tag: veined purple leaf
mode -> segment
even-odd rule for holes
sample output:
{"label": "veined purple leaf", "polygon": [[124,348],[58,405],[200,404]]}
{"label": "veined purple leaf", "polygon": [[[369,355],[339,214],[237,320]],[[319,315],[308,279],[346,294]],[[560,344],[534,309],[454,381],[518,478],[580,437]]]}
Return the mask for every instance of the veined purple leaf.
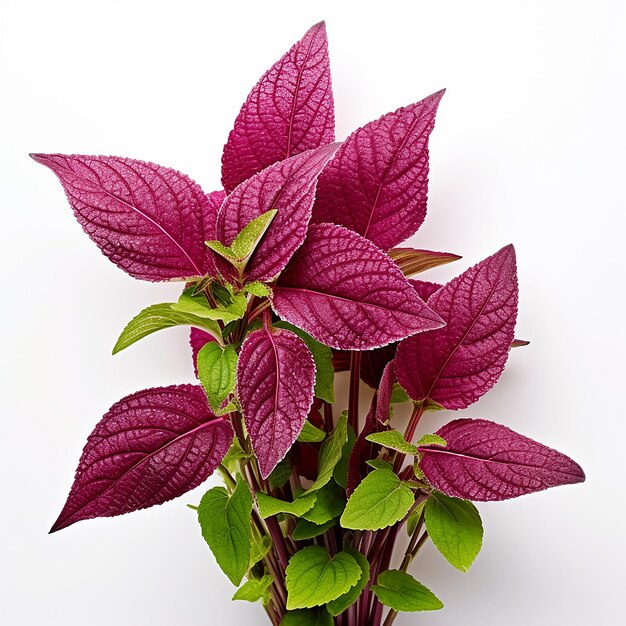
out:
{"label": "veined purple leaf", "polygon": [[430,297],[437,291],[443,287],[443,284],[413,279],[409,278],[408,281],[413,287],[421,298],[426,302],[428,301]]}
{"label": "veined purple leaf", "polygon": [[242,346],[237,366],[237,394],[243,411],[244,419],[263,478],[267,478],[274,468],[284,457],[297,438],[301,431],[314,399],[315,369],[314,360],[304,341],[288,330],[265,328],[249,333]]}
{"label": "veined purple leaf", "polygon": [[198,184],[179,172],[151,163],[118,157],[48,154],[31,154],[34,160],[50,168],[59,178],[76,217],[85,231],[111,261],[135,278],[152,281],[161,281],[203,275],[212,269],[212,257],[204,242],[211,234],[205,218],[210,212],[209,200]]}
{"label": "veined purple leaf", "polygon": [[466,408],[481,397],[496,383],[504,368],[512,344],[517,311],[518,292],[514,248],[510,245],[471,268],[428,297],[428,305],[445,320],[446,326],[435,331],[408,338],[399,344],[395,360],[398,380],[413,400],[420,401],[429,398],[449,409]]}
{"label": "veined purple leaf", "polygon": [[81,456],[73,485],[66,503],[51,532],[55,532],[81,520],[99,517],[115,516],[163,503],[181,495],[201,484],[216,468],[229,449],[234,433],[230,423],[213,415],[210,410],[202,387],[194,385],[177,385],[141,391],[126,397],[114,405],[98,424],[90,436]]}
{"label": "veined purple leaf", "polygon": [[201,329],[194,327],[192,327],[190,331],[190,336],[189,341],[192,351],[192,360],[196,377],[198,377],[197,361],[197,357],[200,350],[205,344],[216,340],[211,334]]}
{"label": "veined purple leaf", "polygon": [[371,242],[348,229],[330,223],[311,226],[306,240],[277,282],[271,304],[280,317],[301,328],[326,345],[343,350],[365,350],[382,346],[419,332],[440,327],[443,323],[440,317],[426,306],[391,259]]}
{"label": "veined purple leaf", "polygon": [[222,158],[222,183],[229,193],[240,183],[273,163],[334,141],[334,109],[325,25],[322,21],[313,27],[283,57],[266,72],[253,89],[243,105],[225,146]]}
{"label": "veined purple leaf", "polygon": [[[223,202],[217,217],[217,239],[226,246],[230,246],[238,233],[254,219],[272,209],[278,210],[271,223],[246,266],[246,273],[250,281],[264,281],[272,279],[282,270],[305,239],[314,200],[317,179],[322,169],[335,152],[339,144],[331,144],[308,151],[272,165],[240,184]],[[224,263],[221,259],[216,259],[221,270]]]}
{"label": "veined purple leaf", "polygon": [[[205,241],[215,240],[216,236],[216,226],[218,211],[226,196],[225,190],[217,190],[207,194],[207,201],[205,204],[203,212],[203,222]],[[215,262],[215,256],[210,249],[208,254],[209,264],[207,272],[210,276],[217,276],[217,268]]]}
{"label": "veined purple leaf", "polygon": [[395,365],[393,360],[385,366],[376,395],[376,418],[380,423],[384,423],[390,418],[390,407],[393,387],[396,380]]}
{"label": "veined purple leaf", "polygon": [[345,226],[369,239],[381,248],[386,250],[395,246],[415,233],[421,225],[426,214],[428,179],[428,139],[434,125],[436,111],[444,92],[440,91],[415,104],[400,109],[362,127],[348,137],[320,178],[313,218],[314,223],[329,222]]}
{"label": "veined purple leaf", "polygon": [[581,482],[585,480],[584,472],[578,464],[564,454],[517,433],[507,427],[482,419],[457,419],[443,426],[436,433],[446,441],[446,446],[420,446],[422,456],[420,467],[427,479],[435,488],[449,496],[478,501],[503,500],[561,485]]}

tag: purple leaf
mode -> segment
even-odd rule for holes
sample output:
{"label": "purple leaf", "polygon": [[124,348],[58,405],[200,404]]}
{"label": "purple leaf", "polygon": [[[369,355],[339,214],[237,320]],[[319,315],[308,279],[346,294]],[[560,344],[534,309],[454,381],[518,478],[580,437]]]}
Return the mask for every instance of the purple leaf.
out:
{"label": "purple leaf", "polygon": [[343,350],[365,350],[382,346],[415,333],[440,327],[443,322],[420,298],[393,261],[370,241],[347,229],[331,224],[319,224],[311,227],[305,242],[295,255],[291,264],[281,275],[274,290],[272,305],[280,317],[301,328],[326,345]]}
{"label": "purple leaf", "polygon": [[395,365],[393,360],[384,367],[379,387],[376,396],[376,418],[381,423],[385,423],[390,417],[390,408],[393,386],[396,380]]}
{"label": "purple leaf", "polygon": [[[212,240],[216,240],[216,225],[218,212],[227,194],[222,190],[217,190],[207,194],[207,201],[205,204],[203,212],[203,223],[204,241]],[[209,250],[208,259],[209,257],[209,265],[207,273],[212,276],[217,276],[217,270],[215,262],[216,256]]]}
{"label": "purple leaf", "polygon": [[250,93],[239,114],[225,146],[222,161],[222,181],[226,190],[230,192],[240,183],[271,164],[307,150],[319,147],[334,140],[334,109],[325,25],[322,21],[313,27],[279,61],[266,72]]}
{"label": "purple leaf", "polygon": [[266,327],[249,334],[242,345],[237,368],[237,393],[242,409],[245,423],[263,478],[267,478],[274,468],[285,456],[301,431],[314,399],[315,367],[313,358],[305,343],[292,332],[281,329],[270,329]]}
{"label": "purple leaf", "polygon": [[408,279],[408,281],[413,287],[421,298],[426,302],[427,302],[432,295],[444,286],[442,284],[419,280],[413,279]]}
{"label": "purple leaf", "polygon": [[203,275],[212,268],[211,254],[203,242],[211,235],[205,220],[210,210],[209,200],[198,185],[186,176],[174,170],[150,163],[118,157],[47,154],[32,154],[34,160],[50,168],[59,178],[77,219],[85,231],[109,259],[133,277],[150,281],[161,281]]}
{"label": "purple leaf", "polygon": [[66,503],[51,532],[55,532],[81,520],[99,517],[115,516],[166,502],[200,485],[215,469],[229,449],[234,433],[230,423],[211,414],[203,389],[194,385],[179,385],[140,391],[121,400],[112,407],[92,432],[84,449],[76,473],[75,480]]}
{"label": "purple leaf", "polygon": [[440,91],[415,104],[400,109],[362,127],[348,137],[320,178],[313,219],[314,223],[329,222],[345,226],[366,237],[385,250],[393,247],[415,233],[423,222],[426,212],[428,180],[428,139],[434,125],[436,111],[444,92]]}
{"label": "purple leaf", "polygon": [[196,377],[198,377],[197,361],[197,357],[200,350],[205,344],[216,340],[211,334],[201,329],[194,327],[192,327],[190,331],[190,336],[189,341],[192,351],[192,360]]}
{"label": "purple leaf", "polygon": [[509,245],[456,278],[428,298],[428,305],[445,320],[446,326],[438,330],[409,338],[399,344],[395,360],[398,380],[413,400],[420,401],[429,398],[449,409],[466,408],[481,397],[496,383],[504,368],[512,342],[517,312],[518,292],[514,248]]}
{"label": "purple leaf", "polygon": [[446,446],[427,446],[418,448],[422,455],[420,466],[429,482],[437,489],[450,496],[475,501],[503,500],[561,485],[581,482],[585,480],[584,472],[578,464],[564,454],[517,433],[504,426],[483,419],[457,419],[443,426],[436,433],[446,441]]}
{"label": "purple leaf", "polygon": [[[229,246],[241,230],[251,221],[271,209],[277,209],[276,215],[248,263],[246,268],[249,281],[264,281],[272,279],[282,270],[305,239],[314,200],[317,179],[322,169],[335,152],[339,144],[331,144],[298,155],[274,164],[242,183],[226,198],[219,211],[217,219],[217,239],[225,245]],[[223,273],[228,273],[228,268],[222,269],[224,263],[219,259],[218,264]]]}

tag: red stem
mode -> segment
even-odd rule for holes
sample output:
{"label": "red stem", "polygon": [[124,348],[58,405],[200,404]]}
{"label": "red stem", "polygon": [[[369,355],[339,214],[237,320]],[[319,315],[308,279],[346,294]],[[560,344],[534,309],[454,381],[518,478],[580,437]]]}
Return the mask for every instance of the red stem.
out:
{"label": "red stem", "polygon": [[359,417],[358,418],[359,404],[360,370],[361,364],[361,352],[357,351],[351,352],[350,371],[349,403],[348,406],[348,421],[355,433],[358,433]]}

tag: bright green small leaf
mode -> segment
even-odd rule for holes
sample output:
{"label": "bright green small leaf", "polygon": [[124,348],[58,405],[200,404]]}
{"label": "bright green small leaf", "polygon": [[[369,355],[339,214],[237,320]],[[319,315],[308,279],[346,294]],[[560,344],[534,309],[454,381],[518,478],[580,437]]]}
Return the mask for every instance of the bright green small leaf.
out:
{"label": "bright green small leaf", "polygon": [[397,611],[409,612],[435,610],[443,608],[442,602],[427,588],[407,573],[399,570],[388,570],[381,573],[372,589],[381,603]]}
{"label": "bright green small leaf", "polygon": [[334,622],[333,618],[328,612],[324,606],[310,609],[301,609],[287,612],[278,626],[334,626]]}
{"label": "bright green small leaf", "polygon": [[259,491],[256,495],[259,512],[264,519],[282,513],[300,517],[314,506],[318,494],[314,492],[301,495],[292,502],[286,502],[268,495]]}
{"label": "bright green small leaf", "polygon": [[418,504],[408,517],[406,524],[407,530],[407,535],[412,536],[419,524],[421,518],[423,522],[423,516],[426,499]]}
{"label": "bright green small leaf", "polygon": [[386,469],[379,469],[368,474],[351,495],[340,521],[342,527],[357,530],[378,530],[394,524],[403,518],[414,503],[414,495],[410,488],[402,482],[394,472]]}
{"label": "bright green small leaf", "polygon": [[347,440],[342,449],[341,457],[333,471],[333,478],[341,487],[346,488],[349,463],[349,459],[356,441],[356,435],[352,427],[348,423],[347,430]]}
{"label": "bright green small leaf", "polygon": [[361,574],[361,568],[355,558],[346,552],[339,552],[331,558],[325,548],[318,546],[310,546],[300,550],[292,556],[286,569],[287,609],[309,608],[326,604],[344,594],[359,581]]}
{"label": "bright green small leaf", "polygon": [[357,583],[343,595],[327,603],[327,609],[332,615],[336,616],[343,612],[357,600],[369,581],[370,575],[370,567],[367,558],[359,551],[352,549],[347,549],[346,552],[352,556],[357,562],[361,569],[361,575]]}
{"label": "bright green small leaf", "polygon": [[400,404],[405,403],[410,401],[410,399],[403,387],[398,383],[394,383],[392,390],[391,399],[391,404]]}
{"label": "bright green small leaf", "polygon": [[286,457],[282,460],[281,460],[271,473],[268,479],[269,480],[270,488],[273,491],[282,487],[288,482],[292,472],[291,464],[288,457]]}
{"label": "bright green small leaf", "polygon": [[331,519],[324,523],[319,525],[304,519],[299,519],[292,533],[292,538],[297,541],[305,540],[314,538],[323,534],[330,528],[334,526],[337,520]]}
{"label": "bright green small leaf", "polygon": [[117,353],[156,331],[180,325],[186,325],[195,326],[207,331],[217,338],[221,338],[219,326],[213,321],[187,313],[171,310],[172,303],[164,303],[150,306],[143,310],[128,323],[122,332],[113,349],[113,354]]}
{"label": "bright green small leaf", "polygon": [[319,490],[331,480],[335,468],[342,456],[343,448],[348,439],[347,428],[347,411],[343,411],[339,417],[335,428],[321,445],[318,462],[318,477],[307,491],[312,492]]}
{"label": "bright green small leaf", "polygon": [[183,292],[179,298],[178,302],[170,305],[172,310],[185,313],[192,314],[198,317],[228,323],[241,319],[245,314],[247,307],[247,299],[243,294],[229,295],[229,303],[226,305],[220,304],[216,307],[211,307],[208,302],[204,293],[193,295],[193,286]]}
{"label": "bright green small leaf", "polygon": [[253,532],[252,534],[250,562],[249,569],[265,558],[272,546],[271,539],[266,535],[259,537]]}
{"label": "bright green small leaf", "polygon": [[477,509],[471,502],[447,496],[438,492],[433,492],[426,502],[425,519],[426,528],[431,539],[442,555],[455,567],[463,572],[467,572],[482,546],[483,528],[480,516]]}
{"label": "bright green small leaf", "polygon": [[261,239],[269,227],[272,221],[277,213],[277,209],[272,209],[265,212],[252,220],[238,233],[230,247],[236,259],[243,260],[250,257]]}
{"label": "bright green small leaf", "polygon": [[279,321],[273,324],[279,328],[283,328],[289,330],[301,338],[305,343],[312,355],[315,363],[316,371],[316,379],[314,391],[316,397],[327,402],[332,404],[334,401],[334,369],[331,349],[313,338],[303,330],[284,321]]}
{"label": "bright green small leaf", "polygon": [[237,235],[230,246],[225,245],[219,241],[214,240],[205,242],[208,247],[225,258],[233,264],[238,270],[242,271],[246,262],[250,257],[269,226],[278,210],[274,209],[266,212],[250,221]]}
{"label": "bright green small leaf", "polygon": [[322,430],[316,427],[310,422],[306,420],[300,434],[297,439],[298,441],[306,443],[317,443],[323,441],[326,435],[325,431]]}
{"label": "bright green small leaf", "polygon": [[416,444],[416,446],[437,445],[446,446],[447,442],[441,437],[435,434],[424,434],[419,440]]}
{"label": "bright green small leaf", "polygon": [[366,464],[375,469],[383,469],[392,470],[392,464],[386,461],[379,458],[374,459],[366,460]]}
{"label": "bright green small leaf", "polygon": [[263,283],[258,281],[252,282],[244,285],[244,291],[255,296],[260,297],[265,297],[270,296],[271,290],[268,286]]}
{"label": "bright green small leaf", "polygon": [[346,503],[343,489],[337,485],[334,481],[329,481],[324,487],[317,491],[317,498],[313,507],[302,515],[303,518],[311,522],[319,525],[323,524],[340,516],[344,509]]}
{"label": "bright green small leaf", "polygon": [[235,593],[232,598],[232,600],[242,600],[250,602],[262,601],[264,605],[268,603],[270,599],[269,589],[273,582],[273,577],[269,575],[265,575],[258,579],[253,578],[244,583]]}
{"label": "bright green small leaf", "polygon": [[374,433],[367,436],[366,440],[379,444],[389,449],[395,450],[404,454],[416,455],[418,451],[417,447],[405,440],[401,433],[395,430],[391,430],[382,432]]}
{"label": "bright green small leaf", "polygon": [[250,522],[253,503],[252,498],[248,485],[244,482],[240,481],[231,495],[222,487],[216,487],[208,491],[203,497],[198,508],[198,519],[202,530],[202,534],[214,555],[218,564],[234,585],[239,585],[249,566],[251,549]]}
{"label": "bright green small leaf", "polygon": [[244,452],[238,437],[235,437],[231,446],[228,452],[222,461],[222,465],[224,465],[231,474],[239,467],[239,461],[252,458],[252,454]]}
{"label": "bright green small leaf", "polygon": [[234,390],[236,383],[237,354],[235,349],[231,344],[223,348],[215,342],[209,342],[202,347],[198,353],[197,362],[198,376],[206,392],[209,404],[212,410],[217,413],[227,396]]}

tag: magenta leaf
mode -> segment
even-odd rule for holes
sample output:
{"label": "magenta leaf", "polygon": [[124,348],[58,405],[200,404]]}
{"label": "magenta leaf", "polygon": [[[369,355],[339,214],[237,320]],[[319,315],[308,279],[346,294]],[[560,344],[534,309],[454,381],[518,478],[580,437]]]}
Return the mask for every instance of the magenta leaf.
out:
{"label": "magenta leaf", "polygon": [[263,478],[267,478],[277,464],[282,460],[297,438],[301,431],[314,399],[315,369],[314,360],[304,341],[288,330],[265,327],[249,334],[242,345],[237,368],[237,393],[242,409],[245,423]]}
{"label": "magenta leaf", "polygon": [[175,170],[150,163],[118,157],[47,154],[32,154],[34,160],[50,168],[59,178],[77,219],[85,231],[111,261],[135,278],[151,281],[178,279],[206,274],[212,267],[211,254],[203,242],[212,235],[205,221],[210,212],[209,199],[195,182]]}
{"label": "magenta leaf", "polygon": [[421,225],[426,214],[428,179],[428,139],[434,125],[436,111],[444,92],[440,91],[415,104],[400,109],[362,127],[348,137],[320,178],[313,218],[314,223],[329,222],[345,226],[366,237],[385,250],[395,246],[415,233]]}
{"label": "magenta leaf", "polygon": [[216,341],[213,335],[201,329],[194,327],[192,327],[190,331],[190,336],[189,341],[192,352],[192,360],[196,377],[198,377],[197,360],[198,353],[203,346],[210,342]]}
{"label": "magenta leaf", "polygon": [[222,158],[222,181],[225,189],[230,192],[239,184],[271,164],[307,150],[319,147],[334,140],[334,109],[325,25],[322,21],[313,27],[279,61],[266,72],[250,93],[239,114],[225,146]]}
{"label": "magenta leaf", "polygon": [[[339,144],[331,144],[309,151],[272,165],[239,185],[224,201],[217,216],[217,239],[226,246],[230,246],[238,233],[254,219],[273,209],[278,210],[268,229],[247,264],[246,270],[249,281],[265,281],[273,279],[284,267],[305,239],[315,195],[317,179],[322,169],[335,152]],[[228,267],[218,258],[218,265],[223,273],[228,273]]]}
{"label": "magenta leaf", "polygon": [[435,331],[408,338],[399,344],[395,360],[398,380],[414,402],[429,398],[448,409],[465,409],[492,388],[502,373],[513,341],[517,309],[518,292],[514,248],[510,245],[465,272],[440,289],[436,290],[428,299],[428,306],[445,320],[446,326]]}
{"label": "magenta leaf", "polygon": [[561,485],[583,482],[586,476],[580,466],[564,454],[517,433],[506,427],[484,419],[457,419],[443,426],[435,433],[446,441],[447,446],[420,446],[422,456],[420,467],[427,479],[435,488],[449,496],[478,501],[503,500]]}
{"label": "magenta leaf", "polygon": [[102,419],[89,437],[80,460],[73,485],[66,503],[51,532],[65,528],[78,521],[98,517],[114,516],[164,503],[200,485],[215,469],[229,449],[234,433],[230,423],[211,414],[202,387],[193,385],[177,385],[141,391],[126,397],[114,405]]}
{"label": "magenta leaf", "polygon": [[440,317],[425,305],[392,260],[371,242],[346,228],[330,224],[311,226],[306,240],[277,282],[271,304],[280,317],[301,328],[326,345],[343,350],[365,350],[382,346],[419,332],[440,327],[443,323]]}

